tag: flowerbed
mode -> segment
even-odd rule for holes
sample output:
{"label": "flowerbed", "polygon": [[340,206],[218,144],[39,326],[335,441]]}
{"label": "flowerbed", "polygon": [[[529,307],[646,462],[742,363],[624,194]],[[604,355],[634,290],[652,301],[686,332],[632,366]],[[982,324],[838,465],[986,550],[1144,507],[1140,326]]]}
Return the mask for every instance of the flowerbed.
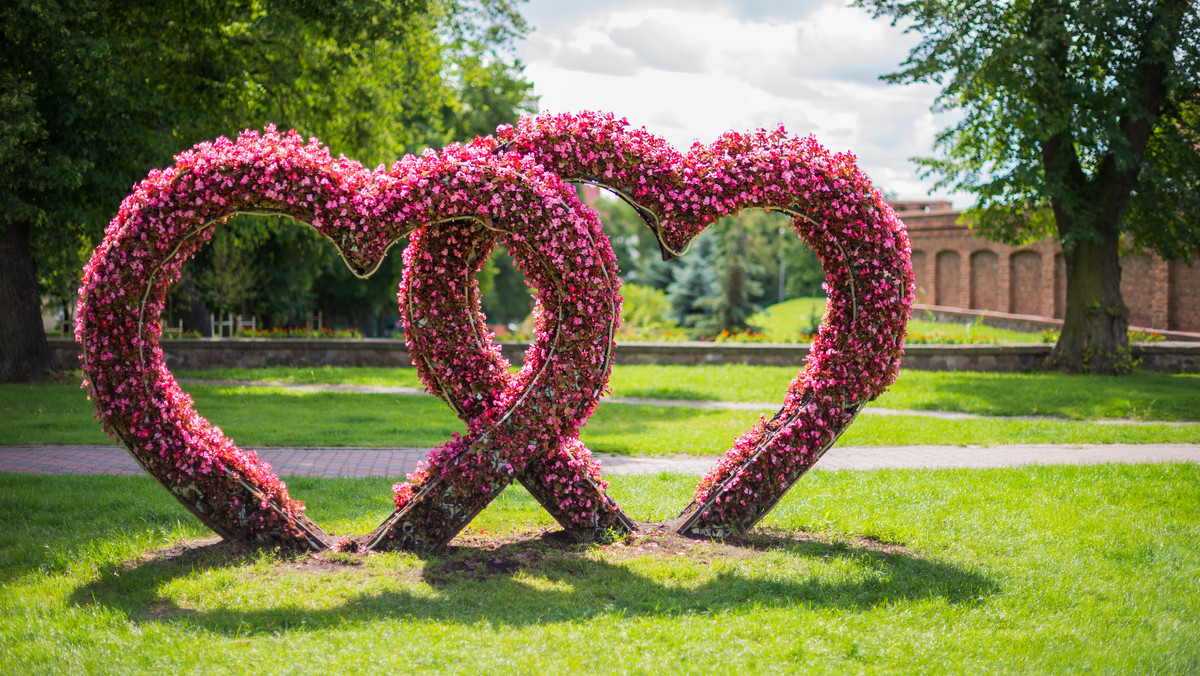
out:
{"label": "flowerbed", "polygon": [[243,329],[237,333],[237,338],[289,339],[360,339],[364,336],[357,328],[343,329],[331,329],[327,328],[315,329],[293,328],[272,328],[255,330]]}

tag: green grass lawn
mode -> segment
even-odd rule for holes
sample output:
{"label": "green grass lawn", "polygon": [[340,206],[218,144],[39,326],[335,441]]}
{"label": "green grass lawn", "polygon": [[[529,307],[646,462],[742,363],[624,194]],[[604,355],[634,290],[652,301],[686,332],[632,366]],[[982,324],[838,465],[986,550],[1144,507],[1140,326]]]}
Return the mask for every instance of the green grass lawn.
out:
{"label": "green grass lawn", "polygon": [[[982,324],[939,322],[921,316],[918,312],[908,324],[908,331],[914,342],[1019,343],[1041,343],[1041,334],[1008,330]],[[768,338],[784,342],[793,342],[797,333],[812,334],[819,325],[825,306],[825,298],[794,298],[769,306],[749,319],[750,324],[761,328]],[[934,340],[934,335],[944,339]]]}
{"label": "green grass lawn", "polygon": [[[439,399],[425,396],[315,392],[303,392],[273,387],[193,385],[187,387],[201,413],[244,446],[307,446],[432,447],[466,428]],[[839,444],[850,445],[1061,443],[1131,443],[1200,442],[1200,426],[1176,427],[1161,425],[1094,425],[1081,422],[1000,420],[944,420],[910,416],[863,416],[844,434]],[[740,411],[610,404],[601,406],[584,429],[582,439],[595,451],[642,456],[721,453],[760,415],[774,411]],[[93,408],[80,388],[66,384],[0,385],[0,444],[101,444],[110,442],[92,416]],[[1089,405],[1089,398],[1063,405],[1063,411]],[[964,383],[963,389],[986,399],[986,388],[971,389]],[[1087,391],[1094,395],[1100,385]],[[670,367],[628,367],[634,369]]]}
{"label": "green grass lawn", "polygon": [[[295,558],[222,547],[154,554],[150,551],[209,534],[163,490],[144,477],[56,477],[0,475],[0,670],[9,673],[359,673],[364,671],[462,673],[979,673],[1193,673],[1200,669],[1200,511],[1200,465],[1180,464],[933,471],[815,472],[805,476],[748,541],[723,544],[648,539],[625,546],[563,545],[519,536],[551,524],[527,493],[511,488],[472,523],[464,546],[438,555],[385,554],[368,557]],[[289,483],[315,518],[339,533],[366,531],[388,512],[387,480],[293,480]],[[663,519],[683,506],[694,480],[666,475],[616,478],[611,490],[636,519]]]}
{"label": "green grass lawn", "polygon": [[[938,372],[902,369],[897,380],[873,405],[886,408],[953,411],[996,416],[1040,415],[1080,420],[1109,419],[1200,421],[1200,374],[1168,374],[1141,372],[1126,376],[1073,376],[1054,373],[1031,373]],[[701,366],[646,365],[642,366],[615,366],[611,380],[613,396],[754,402],[778,401],[797,371],[793,368],[735,365]]]}
{"label": "green grass lawn", "polygon": [[[1127,376],[1071,376],[1053,373],[1035,374],[918,371],[901,369],[897,382],[873,405],[887,408],[954,411],[996,416],[1041,415],[1079,420],[1112,419],[1200,421],[1200,374],[1168,374],[1141,372]],[[735,365],[695,366],[657,365],[617,365],[611,377],[612,397],[623,397],[748,402],[777,402],[797,372],[796,368]],[[227,369],[178,372],[180,378],[316,384],[339,384],[422,387],[413,368],[326,367],[316,368],[273,367],[260,369]]]}

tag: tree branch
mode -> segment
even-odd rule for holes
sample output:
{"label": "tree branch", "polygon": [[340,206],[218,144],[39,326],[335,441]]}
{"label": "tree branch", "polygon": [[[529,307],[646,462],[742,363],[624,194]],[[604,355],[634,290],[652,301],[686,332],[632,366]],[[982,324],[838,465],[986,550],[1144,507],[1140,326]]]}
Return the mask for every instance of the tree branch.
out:
{"label": "tree branch", "polygon": [[1112,147],[1102,160],[1093,184],[1093,194],[1100,205],[1103,213],[1109,214],[1114,222],[1096,224],[1102,227],[1116,228],[1119,215],[1123,213],[1139,175],[1147,145],[1165,105],[1167,96],[1167,79],[1180,38],[1180,31],[1188,0],[1165,0],[1157,5],[1148,25],[1143,32],[1137,64],[1127,85],[1131,93],[1130,102],[1118,122],[1119,138],[1125,142],[1129,158],[1119,162],[1117,150]]}

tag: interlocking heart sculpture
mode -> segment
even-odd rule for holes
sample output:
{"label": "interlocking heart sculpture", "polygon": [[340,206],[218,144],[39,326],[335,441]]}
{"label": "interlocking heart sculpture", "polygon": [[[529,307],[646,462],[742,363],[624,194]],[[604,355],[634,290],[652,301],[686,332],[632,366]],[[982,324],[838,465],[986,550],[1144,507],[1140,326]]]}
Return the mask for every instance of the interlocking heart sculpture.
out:
{"label": "interlocking heart sculpture", "polygon": [[[615,257],[598,220],[564,181],[604,186],[632,204],[658,239],[666,258],[676,257],[706,226],[749,207],[791,214],[795,231],[815,252],[826,270],[827,311],[804,368],[790,384],[779,412],[746,431],[700,483],[691,502],[669,526],[682,534],[722,537],[750,529],[825,452],[865,405],[895,380],[913,295],[910,250],[904,227],[847,155],[829,153],[811,138],[797,139],[780,130],[728,134],[681,154],[657,137],[610,115],[582,113],[529,117],[490,136],[370,171],[292,133],[268,131],[198,145],[165,170],[152,172],[124,202],[83,274],[76,335],[83,348],[83,371],[102,423],[143,467],[204,523],[228,540],[321,550],[340,543],[309,519],[272,470],[197,414],[165,365],[158,339],[167,289],[218,224],[239,213],[281,214],[310,225],[333,243],[355,275],[371,275],[395,242],[409,236],[399,297],[410,354],[426,387],[454,409],[468,429],[432,451],[419,470],[394,487],[395,512],[360,542],[373,549],[434,549],[444,545],[513,480],[520,481],[568,533],[581,540],[602,538],[638,527],[605,492],[606,482],[578,435],[608,383],[621,302]],[[485,326],[474,276],[497,242],[506,247],[537,292],[537,333],[519,373],[512,374]]]}

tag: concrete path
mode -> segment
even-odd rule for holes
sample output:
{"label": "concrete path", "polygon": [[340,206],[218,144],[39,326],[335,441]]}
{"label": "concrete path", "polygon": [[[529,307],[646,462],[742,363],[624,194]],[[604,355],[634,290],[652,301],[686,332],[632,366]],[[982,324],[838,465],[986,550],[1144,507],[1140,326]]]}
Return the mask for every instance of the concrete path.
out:
{"label": "concrete path", "polygon": [[[932,410],[892,409],[868,406],[861,411],[864,415],[908,416],[947,419],[995,420],[1041,422],[1075,422],[1099,425],[1132,425],[1136,426],[1157,425],[1177,427],[1191,427],[1200,426],[1200,422],[1186,421],[1153,421],[1122,419],[1078,420],[1049,416],[995,416],[949,411]],[[402,395],[413,396],[431,396],[422,389],[412,387],[333,384],[303,384],[273,381],[243,381],[221,380],[179,379],[182,385],[208,385],[238,387],[268,387],[283,388],[303,392],[335,392]],[[610,397],[603,398],[602,404],[639,405],[719,410],[776,411],[782,402],[741,402],[620,397]]]}
{"label": "concrete path", "polygon": [[[1152,444],[1068,445],[1030,444],[988,447],[972,446],[933,446],[833,447],[816,466],[817,470],[981,468],[1038,465],[1121,463],[1200,462],[1200,444]],[[256,452],[282,476],[328,477],[380,477],[400,478],[412,470],[429,449],[305,448],[261,448]],[[0,472],[47,474],[100,474],[137,475],[143,472],[125,450],[118,446],[0,446]],[[641,458],[595,454],[607,474],[656,474],[665,472],[692,475],[704,475],[716,460],[715,456],[684,456]]]}

